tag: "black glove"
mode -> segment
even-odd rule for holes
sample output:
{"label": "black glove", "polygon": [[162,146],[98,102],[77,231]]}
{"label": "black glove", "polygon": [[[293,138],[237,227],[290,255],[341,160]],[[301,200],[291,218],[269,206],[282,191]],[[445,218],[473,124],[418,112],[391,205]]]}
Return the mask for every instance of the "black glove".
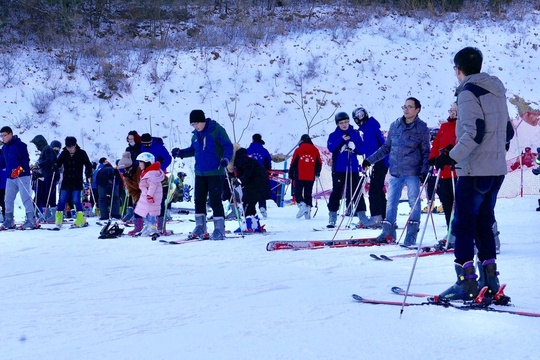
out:
{"label": "black glove", "polygon": [[226,168],[229,163],[229,160],[226,158],[222,158],[220,161],[220,165],[222,168]]}
{"label": "black glove", "polygon": [[423,173],[419,175],[420,182],[423,184],[425,182],[428,175],[429,174]]}
{"label": "black glove", "polygon": [[173,158],[177,158],[180,157],[180,149],[178,148],[174,148],[173,150],[172,148],[171,154]]}
{"label": "black glove", "polygon": [[452,166],[456,164],[456,160],[455,162],[446,152],[446,154],[442,154],[438,157],[437,157],[435,165],[436,169],[439,170],[443,168],[443,167],[447,165]]}
{"label": "black glove", "polygon": [[430,158],[428,161],[428,164],[431,166],[435,166],[436,164],[437,157],[436,159],[436,157],[432,157],[434,158]]}
{"label": "black glove", "polygon": [[371,164],[366,158],[362,163],[362,167],[365,169],[369,168],[371,165]]}

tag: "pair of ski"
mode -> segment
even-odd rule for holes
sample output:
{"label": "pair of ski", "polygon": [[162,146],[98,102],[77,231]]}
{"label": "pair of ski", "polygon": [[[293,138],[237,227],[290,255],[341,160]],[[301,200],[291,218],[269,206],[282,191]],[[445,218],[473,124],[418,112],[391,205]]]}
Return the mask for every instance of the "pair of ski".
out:
{"label": "pair of ski", "polygon": [[[484,298],[488,287],[483,287],[474,301],[464,301],[454,302],[440,299],[438,295],[432,295],[420,293],[413,293],[409,292],[406,296],[413,297],[424,298],[427,300],[420,303],[396,301],[387,300],[371,299],[365,298],[354,293],[352,297],[356,302],[370,304],[380,305],[403,306],[409,307],[414,306],[432,305],[466,311],[473,310],[479,310],[531,317],[540,317],[540,312],[533,312],[510,309],[495,308],[493,305],[499,305],[496,300]],[[493,299],[509,299],[504,294],[504,290],[507,284],[502,284],[500,289]],[[394,287],[391,289],[394,294],[405,296],[407,291],[399,287]],[[512,306],[507,304],[505,306]]]}
{"label": "pair of ski", "polygon": [[[424,257],[436,255],[441,255],[451,253],[455,251],[452,249],[447,250],[445,249],[440,249],[436,247],[422,247],[418,253],[418,257]],[[385,261],[393,261],[394,259],[405,258],[410,258],[415,257],[417,253],[416,252],[412,253],[408,253],[389,256],[382,254],[379,255],[375,254],[370,254],[370,257],[376,260]],[[415,249],[410,249],[413,250]]]}
{"label": "pair of ski", "polygon": [[343,240],[316,240],[294,241],[272,241],[267,244],[266,249],[268,251],[283,250],[310,250],[328,248],[359,247],[376,246],[391,244],[391,238],[386,240],[389,242],[378,243],[376,236],[371,238],[354,238]]}

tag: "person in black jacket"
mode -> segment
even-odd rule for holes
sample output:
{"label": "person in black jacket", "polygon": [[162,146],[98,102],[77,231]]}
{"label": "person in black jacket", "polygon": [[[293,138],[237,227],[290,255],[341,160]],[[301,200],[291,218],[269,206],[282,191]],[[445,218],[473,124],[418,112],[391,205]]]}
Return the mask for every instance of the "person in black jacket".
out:
{"label": "person in black jacket", "polygon": [[69,136],[65,138],[65,145],[57,160],[57,168],[63,167],[63,179],[60,188],[60,195],[55,220],[55,228],[60,228],[63,220],[63,211],[68,200],[71,199],[77,212],[74,227],[81,227],[87,224],[84,217],[83,208],[81,200],[81,194],[83,190],[83,167],[84,169],[84,178],[91,183],[92,171],[92,164],[89,159],[87,153],[77,145],[77,141],[75,137]]}
{"label": "person in black jacket", "polygon": [[120,197],[123,186],[123,182],[118,170],[113,167],[109,161],[105,161],[102,168],[98,172],[96,178],[98,189],[98,205],[100,213],[100,220],[108,220],[110,217],[116,220],[121,220],[120,207],[121,201]]}
{"label": "person in black jacket", "polygon": [[245,206],[245,223],[242,224],[242,228],[237,229],[236,232],[244,231],[253,232],[264,232],[263,228],[260,224],[256,210],[256,206],[259,201],[269,199],[270,197],[270,182],[266,170],[263,165],[256,160],[248,156],[246,149],[241,148],[236,151],[234,161],[234,165],[237,177],[242,187],[242,201]]}
{"label": "person in black jacket", "polygon": [[56,172],[56,156],[53,149],[42,135],[36,135],[31,141],[36,147],[40,154],[38,161],[32,166],[32,176],[36,179],[34,188],[35,190],[35,203],[42,215],[41,221],[54,221],[54,215],[56,211],[56,199],[57,195],[56,188],[56,184],[58,180],[55,176]]}

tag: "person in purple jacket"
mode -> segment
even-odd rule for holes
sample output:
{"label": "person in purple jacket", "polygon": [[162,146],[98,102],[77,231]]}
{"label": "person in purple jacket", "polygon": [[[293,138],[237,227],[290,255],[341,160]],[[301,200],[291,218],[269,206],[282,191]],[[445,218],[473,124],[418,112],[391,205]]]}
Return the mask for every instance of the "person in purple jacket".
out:
{"label": "person in purple jacket", "polygon": [[20,228],[27,230],[32,229],[36,229],[38,226],[34,213],[34,204],[32,200],[31,191],[30,160],[27,145],[21,141],[19,137],[13,134],[12,130],[9,126],[5,126],[0,129],[0,135],[4,144],[2,151],[2,157],[0,157],[0,169],[6,168],[8,176],[6,183],[5,198],[5,203],[6,207],[4,221],[0,228],[0,230],[15,229],[14,214],[14,203],[18,192],[26,212],[26,220]]}
{"label": "person in purple jacket", "polygon": [[[263,165],[266,171],[271,170],[271,165],[272,159],[270,154],[266,148],[264,147],[265,143],[261,135],[257,133],[252,136],[252,142],[246,150],[248,155],[258,161],[262,165]],[[267,210],[266,199],[261,199],[258,203],[260,212],[264,220],[267,218]]]}
{"label": "person in purple jacket", "polygon": [[[330,134],[327,143],[327,148],[332,154],[332,191],[328,202],[329,218],[328,228],[335,227],[337,220],[337,212],[339,209],[341,200],[345,195],[348,213],[352,215],[357,215],[361,223],[369,220],[365,214],[366,206],[363,194],[357,203],[357,197],[362,193],[358,188],[360,180],[360,166],[357,155],[363,155],[363,142],[357,130],[350,125],[350,120],[348,114],[344,112],[338,112],[335,117],[335,122],[337,126],[334,132]],[[358,202],[358,208],[355,206]]]}

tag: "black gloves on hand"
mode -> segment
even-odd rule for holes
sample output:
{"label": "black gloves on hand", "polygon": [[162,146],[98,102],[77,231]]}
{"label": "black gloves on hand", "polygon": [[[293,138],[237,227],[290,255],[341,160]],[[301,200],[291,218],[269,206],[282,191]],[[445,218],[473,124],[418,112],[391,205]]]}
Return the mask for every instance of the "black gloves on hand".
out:
{"label": "black gloves on hand", "polygon": [[229,160],[226,158],[222,158],[220,161],[220,165],[222,168],[226,168],[229,163]]}
{"label": "black gloves on hand", "polygon": [[436,164],[437,157],[432,157],[434,158],[430,158],[428,161],[428,164],[431,166],[435,166]]}
{"label": "black gloves on hand", "polygon": [[442,168],[447,165],[452,166],[456,164],[456,160],[455,162],[447,153],[445,154],[441,154],[438,158],[437,156],[435,166],[437,170],[443,169]]}
{"label": "black gloves on hand", "polygon": [[371,163],[365,159],[362,163],[362,167],[365,169],[369,168],[371,165]]}
{"label": "black gloves on hand", "polygon": [[173,158],[177,158],[180,157],[180,149],[178,148],[173,148],[171,152],[171,154]]}

